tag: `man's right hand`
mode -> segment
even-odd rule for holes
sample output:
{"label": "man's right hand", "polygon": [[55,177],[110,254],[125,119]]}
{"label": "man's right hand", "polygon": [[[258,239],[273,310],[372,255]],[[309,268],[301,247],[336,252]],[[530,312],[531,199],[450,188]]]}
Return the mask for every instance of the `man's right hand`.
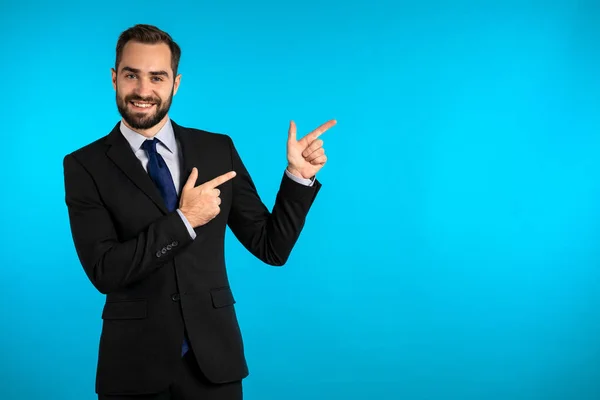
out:
{"label": "man's right hand", "polygon": [[219,196],[221,191],[217,187],[236,176],[235,172],[231,171],[196,187],[194,186],[198,176],[198,170],[194,167],[187,181],[182,190],[179,208],[193,228],[204,225],[216,217],[220,212],[220,208],[221,200]]}

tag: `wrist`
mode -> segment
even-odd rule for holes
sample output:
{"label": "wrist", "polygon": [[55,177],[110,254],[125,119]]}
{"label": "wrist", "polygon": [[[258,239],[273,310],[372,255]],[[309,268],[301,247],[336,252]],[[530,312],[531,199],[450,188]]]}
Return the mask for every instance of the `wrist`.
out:
{"label": "wrist", "polygon": [[185,208],[181,207],[179,207],[179,210],[181,213],[190,224],[194,227],[195,227],[195,221],[194,221],[192,216]]}
{"label": "wrist", "polygon": [[304,179],[304,178],[300,172],[292,166],[288,165],[287,167],[287,171],[291,174],[299,178]]}

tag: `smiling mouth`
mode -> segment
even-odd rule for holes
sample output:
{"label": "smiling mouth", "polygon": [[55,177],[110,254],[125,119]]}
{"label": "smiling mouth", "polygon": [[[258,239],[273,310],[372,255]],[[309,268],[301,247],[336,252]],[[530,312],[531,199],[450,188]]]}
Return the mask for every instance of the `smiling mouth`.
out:
{"label": "smiling mouth", "polygon": [[155,107],[155,103],[146,102],[130,101],[131,106],[132,105],[134,109],[142,110],[146,110],[151,109],[154,105]]}

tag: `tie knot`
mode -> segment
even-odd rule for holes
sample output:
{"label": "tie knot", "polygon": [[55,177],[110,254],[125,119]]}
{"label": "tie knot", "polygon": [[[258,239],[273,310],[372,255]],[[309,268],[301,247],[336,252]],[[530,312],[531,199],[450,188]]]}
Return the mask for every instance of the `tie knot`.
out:
{"label": "tie knot", "polygon": [[158,141],[158,139],[153,139],[155,140],[145,140],[142,145],[142,147],[146,152],[150,154],[152,153],[156,153],[156,148]]}

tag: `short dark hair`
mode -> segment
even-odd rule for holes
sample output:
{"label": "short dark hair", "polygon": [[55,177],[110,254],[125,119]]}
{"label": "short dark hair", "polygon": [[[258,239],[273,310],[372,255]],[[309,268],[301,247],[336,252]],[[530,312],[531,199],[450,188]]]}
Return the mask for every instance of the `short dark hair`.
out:
{"label": "short dark hair", "polygon": [[122,32],[118,40],[116,48],[116,52],[115,71],[118,71],[118,66],[122,58],[123,49],[128,41],[133,41],[146,44],[166,43],[169,47],[171,52],[171,66],[175,77],[177,74],[178,66],[181,54],[181,50],[179,46],[172,38],[169,34],[152,25],[144,24],[138,24]]}

